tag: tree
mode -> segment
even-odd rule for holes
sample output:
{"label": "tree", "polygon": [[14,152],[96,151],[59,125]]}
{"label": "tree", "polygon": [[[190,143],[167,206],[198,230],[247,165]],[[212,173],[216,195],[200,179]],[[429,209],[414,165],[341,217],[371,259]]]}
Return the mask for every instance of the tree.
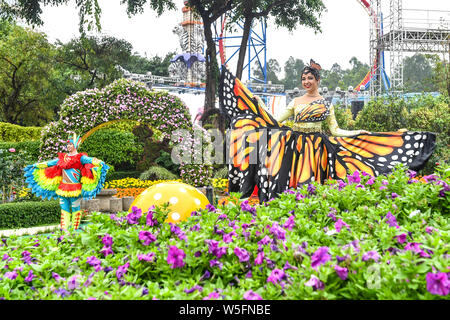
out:
{"label": "tree", "polygon": [[305,63],[300,59],[294,59],[291,55],[285,63],[284,68],[284,70],[285,76],[283,80],[284,85],[286,90],[291,90],[295,88],[296,87],[301,87],[301,75],[302,71],[305,66]]}
{"label": "tree", "polygon": [[[267,63],[266,71],[267,75],[267,81],[269,81],[274,84],[278,84],[281,83],[277,75],[281,72],[281,68],[278,61],[275,59],[270,59]],[[259,66],[258,62],[255,62],[255,66],[253,74],[253,77],[258,78],[256,79],[264,80],[264,76],[262,71],[260,67]]]}
{"label": "tree", "polygon": [[341,67],[338,63],[334,63],[331,69],[329,70],[323,70],[321,77],[322,77],[321,84],[321,86],[326,87],[327,87],[331,90],[333,90],[337,87],[344,87],[344,84],[342,80],[344,73],[344,72]]}
{"label": "tree", "polygon": [[111,36],[106,36],[100,37],[90,36],[83,38],[75,38],[64,44],[58,41],[57,43],[58,53],[55,60],[59,63],[60,72],[68,76],[62,89],[69,94],[89,88],[97,87],[101,88],[122,76],[121,72],[117,69],[117,65],[126,65],[131,57],[132,45],[125,40],[117,39]]}
{"label": "tree", "polygon": [[369,70],[370,68],[368,64],[365,64],[360,61],[355,57],[353,57],[348,61],[351,65],[350,69],[344,71],[342,77],[343,87],[346,88],[350,86],[354,87],[356,90],[356,86],[362,81]]}
{"label": "tree", "polygon": [[144,74],[150,71],[153,75],[164,76],[169,76],[169,72],[168,70],[171,60],[175,54],[175,52],[168,52],[164,57],[160,57],[157,55],[149,59],[147,57],[143,57],[137,54],[136,53],[130,56],[123,66],[125,69],[133,73]]}
{"label": "tree", "polygon": [[300,25],[307,26],[313,28],[315,32],[321,31],[318,18],[325,7],[321,0],[311,0],[307,1],[293,0],[241,0],[235,2],[234,7],[232,21],[236,22],[242,20],[244,21],[242,39],[239,51],[239,55],[236,72],[236,77],[241,79],[249,36],[251,27],[255,19],[261,19],[269,17],[273,17],[276,26],[284,27],[291,31]]}
{"label": "tree", "polygon": [[[65,5],[71,0],[43,0],[21,1],[14,1],[0,0],[0,19],[5,19],[10,21],[20,19],[33,26],[44,24],[41,18],[42,10],[41,6],[49,5],[56,6]],[[96,27],[97,31],[101,29],[100,20],[101,10],[97,0],[77,0],[76,5],[79,10],[79,28],[80,32],[84,37],[86,29],[89,31]]]}
{"label": "tree", "polygon": [[10,123],[22,125],[42,125],[52,118],[52,105],[54,102],[55,91],[49,83],[49,79],[52,77],[53,65],[54,48],[47,40],[45,35],[16,25],[3,22],[0,33],[0,111],[4,120]]}
{"label": "tree", "polygon": [[433,75],[434,75],[432,63],[432,57],[417,53],[412,56],[404,58],[403,66],[404,88],[406,92],[419,92],[426,91],[424,92],[437,91],[438,89],[436,84],[433,80]]}

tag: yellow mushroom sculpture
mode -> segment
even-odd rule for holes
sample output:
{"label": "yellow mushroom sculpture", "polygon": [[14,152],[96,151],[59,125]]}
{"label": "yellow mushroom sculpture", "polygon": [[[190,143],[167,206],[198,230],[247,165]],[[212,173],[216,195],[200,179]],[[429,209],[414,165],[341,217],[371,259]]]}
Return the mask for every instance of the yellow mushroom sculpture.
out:
{"label": "yellow mushroom sculpture", "polygon": [[134,206],[141,209],[143,213],[148,211],[149,208],[154,205],[159,206],[168,203],[170,212],[165,222],[177,223],[185,220],[190,217],[192,212],[197,210],[204,209],[209,202],[206,196],[196,188],[190,185],[180,182],[170,181],[156,184],[148,188],[138,195],[131,205],[129,210],[131,213],[131,208]]}

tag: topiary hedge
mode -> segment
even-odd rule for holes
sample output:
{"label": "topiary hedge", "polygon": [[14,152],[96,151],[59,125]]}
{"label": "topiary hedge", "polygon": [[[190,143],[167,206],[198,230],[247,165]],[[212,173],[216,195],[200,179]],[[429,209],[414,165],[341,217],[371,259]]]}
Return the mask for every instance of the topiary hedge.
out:
{"label": "topiary hedge", "polygon": [[34,141],[12,142],[6,142],[0,141],[0,149],[4,149],[8,150],[12,148],[16,150],[17,151],[24,151],[33,159],[38,160],[40,153],[39,149],[40,147],[40,141]]}
{"label": "topiary hedge", "polygon": [[134,169],[137,161],[142,157],[143,149],[142,145],[138,142],[136,137],[131,132],[127,132],[115,129],[103,129],[94,133],[85,140],[81,145],[78,151],[88,153],[89,156],[98,158],[109,164],[113,165],[115,169],[119,170]]}
{"label": "topiary hedge", "polygon": [[42,127],[25,127],[13,124],[2,122],[0,122],[0,141],[17,142],[27,141],[32,140],[39,140],[41,135]]}
{"label": "topiary hedge", "polygon": [[28,228],[43,225],[60,223],[60,208],[59,201],[55,200],[54,201],[32,202],[8,203],[4,204],[0,204],[0,229]]}

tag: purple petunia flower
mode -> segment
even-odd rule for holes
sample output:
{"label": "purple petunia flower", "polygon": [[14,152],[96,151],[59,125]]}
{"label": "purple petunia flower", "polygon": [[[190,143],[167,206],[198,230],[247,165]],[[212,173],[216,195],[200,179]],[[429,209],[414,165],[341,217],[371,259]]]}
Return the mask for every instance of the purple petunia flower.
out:
{"label": "purple petunia flower", "polygon": [[407,235],[406,233],[403,233],[399,235],[394,237],[395,238],[396,238],[399,243],[402,244],[406,241]]}
{"label": "purple petunia flower", "polygon": [[365,184],[371,186],[369,185],[373,185],[375,181],[375,176],[374,178],[373,176],[369,178]]}
{"label": "purple petunia flower", "polygon": [[248,252],[244,249],[237,247],[234,250],[235,255],[238,257],[240,262],[244,262],[248,261],[250,256]]}
{"label": "purple petunia flower", "polygon": [[341,267],[335,264],[334,269],[338,275],[342,280],[346,280],[348,276],[348,269],[344,267]]}
{"label": "purple petunia flower", "polygon": [[211,240],[207,239],[205,241],[208,246],[208,252],[214,255],[219,259],[225,254],[227,253],[227,251],[228,247],[219,247],[219,242],[215,240]]}
{"label": "purple petunia flower", "polygon": [[89,265],[93,266],[97,272],[101,270],[101,261],[94,256],[90,256],[92,257],[88,257],[86,261]]}
{"label": "purple petunia flower", "polygon": [[359,172],[360,171],[353,171],[355,172],[351,175],[348,175],[348,180],[349,184],[355,184],[353,183],[359,184],[361,180],[361,178]]}
{"label": "purple petunia flower", "polygon": [[156,241],[156,236],[151,233],[151,232],[142,230],[144,231],[142,231],[139,232],[139,240],[143,242],[143,245],[149,245],[154,242]]}
{"label": "purple petunia flower", "polygon": [[285,237],[286,231],[282,228],[280,227],[277,222],[274,222],[272,226],[269,230],[271,234],[273,234],[275,238],[280,240],[284,240],[287,238]]}
{"label": "purple petunia flower", "polygon": [[231,231],[233,232],[223,234],[223,242],[226,243],[230,243],[234,241],[232,237],[233,235],[235,236],[237,235],[235,231]]}
{"label": "purple petunia flower", "polygon": [[211,204],[207,204],[205,208],[210,212],[216,212],[216,208],[212,205]]}
{"label": "purple petunia flower", "polygon": [[344,226],[349,230],[350,230],[349,225],[345,223],[342,219],[338,219],[335,223],[334,225],[337,232],[339,233]]}
{"label": "purple petunia flower", "polygon": [[431,294],[445,296],[449,294],[450,290],[450,286],[449,273],[437,272],[439,273],[427,273],[426,278],[427,285],[427,289]]}
{"label": "purple petunia flower", "polygon": [[377,251],[369,251],[365,253],[362,258],[362,261],[367,261],[371,259],[375,261],[375,262],[379,262],[378,261],[380,257]]}
{"label": "purple petunia flower", "polygon": [[243,298],[245,300],[263,300],[262,297],[250,289],[244,293]]}
{"label": "purple petunia flower", "polygon": [[142,211],[141,209],[134,206],[132,207],[132,212],[127,215],[126,217],[128,224],[138,224],[139,222],[139,220],[142,215]]}
{"label": "purple petunia flower", "polygon": [[428,234],[432,234],[434,231],[436,229],[430,226],[427,226],[425,229],[425,230]]}
{"label": "purple petunia flower", "polygon": [[154,262],[155,260],[155,253],[153,252],[151,252],[147,254],[138,254],[137,256],[139,261]]}
{"label": "purple petunia flower", "polygon": [[184,289],[185,293],[189,294],[193,292],[199,290],[197,291],[201,292],[203,291],[203,287],[199,285],[195,285],[195,286],[189,289],[185,289],[185,291]]}
{"label": "purple petunia flower", "polygon": [[266,245],[272,243],[272,239],[267,235],[257,243],[259,244],[257,245]]}
{"label": "purple petunia flower", "polygon": [[394,191],[391,195],[391,198],[394,199],[400,196],[396,193]]}
{"label": "purple petunia flower", "polygon": [[339,191],[340,191],[348,185],[342,180],[338,180],[338,187]]}
{"label": "purple petunia flower", "polygon": [[312,184],[308,184],[307,188],[307,192],[310,194],[314,195],[316,192],[316,187]]}
{"label": "purple petunia flower", "polygon": [[101,249],[100,253],[101,252],[105,257],[111,254],[114,254],[114,252],[113,252],[111,247],[107,246],[105,246]]}
{"label": "purple petunia flower", "polygon": [[212,292],[207,296],[202,299],[204,300],[219,299],[220,297],[219,293],[215,292]]}
{"label": "purple petunia flower", "polygon": [[11,271],[13,272],[7,272],[3,275],[7,278],[12,279],[10,280],[14,280],[16,279],[18,275],[16,271]]}
{"label": "purple petunia flower", "polygon": [[242,211],[252,213],[250,214],[255,215],[256,213],[256,208],[251,206],[248,202],[248,200],[245,200],[240,204],[241,208]]}
{"label": "purple petunia flower", "polygon": [[77,281],[78,275],[75,275],[71,277],[68,281],[67,286],[69,290],[74,290],[78,288],[79,284]]}
{"label": "purple petunia flower", "polygon": [[172,266],[171,267],[172,269],[176,268],[180,268],[184,266],[185,262],[183,261],[186,256],[185,252],[181,249],[180,249],[175,246],[170,246],[168,252],[167,263]]}
{"label": "purple petunia flower", "polygon": [[290,269],[294,270],[298,270],[298,268],[294,266],[292,266],[287,260],[283,268],[283,270],[286,270]]}
{"label": "purple petunia flower", "polygon": [[295,216],[294,217],[293,215],[288,218],[283,226],[283,228],[288,229],[286,230],[291,230],[293,229],[295,225],[295,220],[294,222]]}
{"label": "purple petunia flower", "polygon": [[319,247],[314,253],[311,258],[311,267],[316,270],[319,266],[324,264],[328,261],[331,260],[331,255],[328,254],[329,248],[327,247]]}
{"label": "purple petunia flower", "polygon": [[54,294],[55,292],[59,297],[63,298],[70,295],[70,292],[69,292],[63,288],[59,288],[59,289],[54,290]]}
{"label": "purple petunia flower", "polygon": [[222,271],[223,263],[215,259],[213,259],[209,261],[210,265],[211,268],[216,266],[219,267],[220,271],[221,269]]}
{"label": "purple petunia flower", "polygon": [[271,282],[276,285],[278,283],[282,280],[286,279],[287,278],[286,274],[283,270],[279,269],[273,269],[269,277],[267,278],[267,282]]}
{"label": "purple petunia flower", "polygon": [[264,251],[262,251],[258,253],[256,259],[255,257],[254,264],[257,265],[261,265],[264,261]]}
{"label": "purple petunia flower", "polygon": [[314,275],[311,275],[311,277],[305,284],[305,286],[309,286],[313,288],[315,290],[322,290],[324,289],[324,285],[322,281]]}
{"label": "purple petunia flower", "polygon": [[386,222],[390,227],[394,227],[398,229],[399,227],[397,223],[396,217],[389,211],[385,217],[386,221]]}
{"label": "purple petunia flower", "polygon": [[151,207],[149,207],[146,218],[146,225],[149,226],[154,226],[158,224],[158,223],[157,219],[153,217],[153,216],[155,212],[153,211],[155,207],[153,204]]}
{"label": "purple petunia flower", "polygon": [[30,264],[31,262],[31,253],[27,251],[24,251],[20,254],[22,255],[22,260],[25,262],[23,263]]}
{"label": "purple petunia flower", "polygon": [[60,275],[54,272],[52,272],[52,277],[56,280],[54,281],[58,282],[62,279],[61,276],[58,276]]}
{"label": "purple petunia flower", "polygon": [[104,237],[103,235],[102,242],[105,246],[110,246],[108,247],[112,246],[113,242],[113,238],[108,234],[107,235],[106,233]]}
{"label": "purple petunia flower", "polygon": [[127,272],[129,265],[130,265],[128,261],[127,263],[121,266],[118,266],[117,270],[116,271],[116,276],[118,280],[121,280],[126,272]]}
{"label": "purple petunia flower", "polygon": [[205,272],[201,277],[199,281],[204,281],[202,280],[209,279],[211,277],[211,273],[207,270],[205,270]]}
{"label": "purple petunia flower", "polygon": [[412,251],[419,254],[422,257],[428,258],[431,256],[428,254],[420,248],[420,244],[418,243],[407,243],[404,249],[406,251]]}

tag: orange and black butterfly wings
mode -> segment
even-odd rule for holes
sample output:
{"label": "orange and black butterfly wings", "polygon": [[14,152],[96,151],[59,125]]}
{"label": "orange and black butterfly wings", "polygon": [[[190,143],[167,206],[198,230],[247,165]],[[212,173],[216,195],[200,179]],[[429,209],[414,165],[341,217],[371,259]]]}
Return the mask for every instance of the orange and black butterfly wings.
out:
{"label": "orange and black butterfly wings", "polygon": [[352,173],[355,171],[365,172],[373,176],[390,172],[396,165],[401,163],[414,170],[420,170],[424,165],[434,150],[435,134],[427,132],[382,132],[380,133],[363,134],[352,137],[330,137],[329,140],[336,148],[336,156],[332,164],[335,170],[336,178],[344,179],[348,172]]}

